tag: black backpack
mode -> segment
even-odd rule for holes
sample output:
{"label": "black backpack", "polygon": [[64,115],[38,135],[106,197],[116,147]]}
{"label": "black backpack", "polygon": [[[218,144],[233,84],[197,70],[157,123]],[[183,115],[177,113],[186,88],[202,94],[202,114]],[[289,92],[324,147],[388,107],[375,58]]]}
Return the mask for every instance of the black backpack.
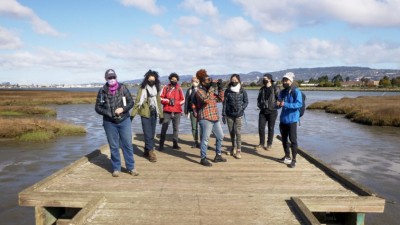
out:
{"label": "black backpack", "polygon": [[[300,92],[302,95],[302,104],[303,102],[302,107],[299,109],[300,115],[301,118],[304,114],[306,109],[305,104],[306,106],[305,102],[306,100],[306,96],[301,90]],[[294,90],[297,88],[293,88],[290,92],[292,93],[293,98],[295,98],[294,94],[295,92]]]}

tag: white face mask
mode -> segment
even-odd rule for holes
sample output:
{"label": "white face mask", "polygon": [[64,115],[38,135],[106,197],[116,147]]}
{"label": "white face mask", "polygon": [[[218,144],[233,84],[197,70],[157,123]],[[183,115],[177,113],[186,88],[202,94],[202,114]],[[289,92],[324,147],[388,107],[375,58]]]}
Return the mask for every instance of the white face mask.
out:
{"label": "white face mask", "polygon": [[107,82],[109,86],[113,86],[117,83],[116,79],[110,79],[112,80],[107,80]]}
{"label": "white face mask", "polygon": [[198,87],[199,83],[200,82],[193,82],[193,86],[196,87]]}

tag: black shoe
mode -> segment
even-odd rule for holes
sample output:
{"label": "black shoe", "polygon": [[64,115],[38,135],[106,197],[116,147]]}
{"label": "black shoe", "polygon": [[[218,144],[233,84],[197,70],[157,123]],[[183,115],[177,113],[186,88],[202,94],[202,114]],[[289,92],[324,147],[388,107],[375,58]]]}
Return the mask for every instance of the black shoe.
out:
{"label": "black shoe", "polygon": [[143,157],[147,157],[145,158],[149,157],[149,152],[145,150],[143,154]]}
{"label": "black shoe", "polygon": [[214,161],[215,163],[220,162],[225,162],[228,160],[222,157],[222,156],[217,154],[214,159]]}
{"label": "black shoe", "polygon": [[159,151],[163,151],[164,144],[165,143],[160,141],[158,149]]}
{"label": "black shoe", "polygon": [[181,148],[178,144],[178,142],[177,141],[173,141],[173,149],[176,150],[180,150]]}
{"label": "black shoe", "polygon": [[293,159],[290,164],[289,166],[290,168],[294,168],[296,165],[296,161],[297,160]]}
{"label": "black shoe", "polygon": [[200,162],[200,164],[204,166],[211,167],[212,165],[206,158],[202,158]]}

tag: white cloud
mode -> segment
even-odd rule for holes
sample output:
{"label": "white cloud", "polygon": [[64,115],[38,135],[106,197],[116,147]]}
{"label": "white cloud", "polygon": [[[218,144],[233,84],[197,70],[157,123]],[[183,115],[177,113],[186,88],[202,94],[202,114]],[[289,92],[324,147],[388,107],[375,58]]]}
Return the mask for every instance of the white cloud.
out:
{"label": "white cloud", "polygon": [[121,0],[121,3],[125,6],[132,6],[140,9],[148,13],[154,15],[158,15],[160,14],[165,10],[161,7],[157,6],[156,0]]}
{"label": "white cloud", "polygon": [[169,34],[160,24],[156,24],[151,27],[152,33],[159,37],[166,37],[170,36],[170,32]]}
{"label": "white cloud", "polygon": [[21,47],[22,46],[22,42],[18,36],[6,29],[0,26],[0,49],[16,49]]}
{"label": "white cloud", "polygon": [[387,0],[383,1],[371,0],[354,0],[350,1],[344,0],[338,0],[334,1],[328,0],[322,0],[318,1],[310,0],[277,0],[273,1],[253,0],[233,0],[237,3],[242,6],[247,14],[256,21],[267,31],[279,33],[289,31],[297,26],[315,24],[331,19],[338,19],[353,26],[394,27],[400,26],[400,1],[396,0]]}
{"label": "white cloud", "polygon": [[231,44],[233,45],[229,47],[231,54],[234,54],[236,57],[241,58],[253,59],[258,58],[274,59],[278,59],[281,56],[280,49],[278,46],[272,43],[265,39],[261,38],[262,39],[251,41],[238,41]]}
{"label": "white cloud", "polygon": [[315,39],[303,40],[297,40],[290,43],[286,52],[286,65],[294,67],[305,67],[318,65],[318,66],[353,65],[365,66],[366,65],[375,65],[377,66],[382,65],[386,67],[386,65],[398,63],[398,58],[400,58],[400,44],[396,44],[380,41],[374,41],[357,45],[349,43],[345,41],[334,41],[322,40],[314,38]]}
{"label": "white cloud", "polygon": [[176,23],[180,26],[187,27],[191,27],[199,25],[202,22],[200,18],[193,16],[183,16],[179,18]]}
{"label": "white cloud", "polygon": [[55,36],[60,36],[61,34],[52,27],[45,21],[36,15],[34,11],[29,8],[22,5],[15,0],[2,0],[0,3],[0,15],[6,15],[15,18],[20,19],[27,20],[32,24],[33,28],[34,31],[40,34]]}
{"label": "white cloud", "polygon": [[255,35],[254,36],[255,32],[253,25],[241,17],[235,17],[229,19],[223,23],[220,27],[218,27],[216,32],[220,34],[222,36],[228,39],[233,40],[250,40],[254,39]]}
{"label": "white cloud", "polygon": [[214,17],[218,15],[218,10],[211,1],[201,0],[184,0],[184,1],[181,5],[182,7],[186,9],[195,11],[197,14]]}

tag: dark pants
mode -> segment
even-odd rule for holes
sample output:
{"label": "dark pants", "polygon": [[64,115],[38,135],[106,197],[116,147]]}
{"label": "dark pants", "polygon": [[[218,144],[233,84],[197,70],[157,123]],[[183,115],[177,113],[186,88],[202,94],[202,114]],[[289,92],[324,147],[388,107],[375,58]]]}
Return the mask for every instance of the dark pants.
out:
{"label": "dark pants", "polygon": [[141,116],[142,129],[144,134],[144,138],[145,144],[144,151],[147,152],[153,150],[154,146],[154,140],[156,127],[157,121],[157,115],[156,111],[151,111],[150,116],[150,118],[142,117]]}
{"label": "dark pants", "polygon": [[262,112],[259,113],[259,121],[258,125],[259,133],[259,140],[260,140],[259,144],[263,146],[265,145],[265,127],[268,122],[268,134],[267,145],[272,145],[273,138],[274,134],[274,130],[276,119],[278,114],[277,110],[276,110],[269,113],[265,114]]}
{"label": "dark pants", "polygon": [[[282,142],[285,154],[285,157],[290,157],[290,153],[289,148],[290,147],[292,151],[292,159],[295,160],[297,155],[297,150],[298,146],[297,141],[297,121],[296,123],[286,124],[280,123],[279,125],[282,138]],[[290,140],[290,145],[289,147],[288,137]]]}
{"label": "dark pants", "polygon": [[173,142],[178,142],[179,126],[181,115],[181,113],[175,113],[165,112],[163,113],[164,117],[162,125],[160,138],[160,142],[164,142],[165,140],[166,133],[168,129],[168,127],[172,119],[173,133]]}

